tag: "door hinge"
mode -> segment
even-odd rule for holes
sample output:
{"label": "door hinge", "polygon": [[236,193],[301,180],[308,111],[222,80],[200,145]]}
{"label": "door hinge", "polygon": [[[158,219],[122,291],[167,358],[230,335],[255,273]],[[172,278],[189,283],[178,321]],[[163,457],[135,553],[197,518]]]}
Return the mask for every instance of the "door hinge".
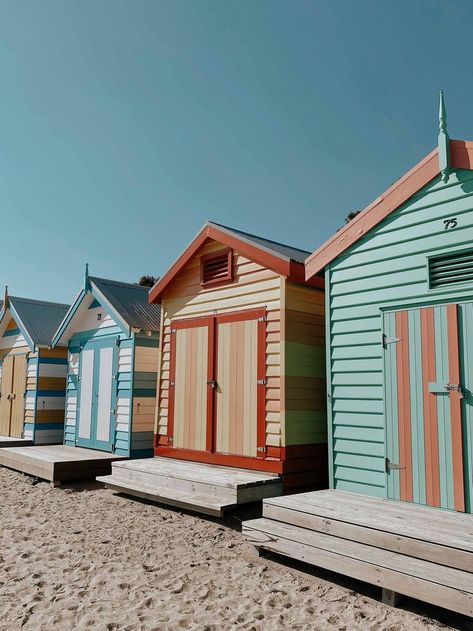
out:
{"label": "door hinge", "polygon": [[388,472],[391,470],[399,470],[406,469],[405,465],[398,464],[396,463],[392,463],[388,457],[386,457],[385,460],[385,471]]}
{"label": "door hinge", "polygon": [[171,329],[171,334],[175,334],[176,333],[176,329]]}
{"label": "door hinge", "polygon": [[266,453],[267,449],[266,447],[257,447],[257,452]]}
{"label": "door hinge", "polygon": [[267,385],[267,381],[264,377],[263,379],[257,379],[257,385]]}
{"label": "door hinge", "polygon": [[400,337],[389,337],[385,334],[383,334],[382,337],[382,343],[383,347],[389,344],[400,342],[403,339]]}
{"label": "door hinge", "polygon": [[173,444],[173,437],[168,437],[168,444]]}
{"label": "door hinge", "polygon": [[258,322],[267,322],[267,316],[261,316],[259,317],[258,318]]}

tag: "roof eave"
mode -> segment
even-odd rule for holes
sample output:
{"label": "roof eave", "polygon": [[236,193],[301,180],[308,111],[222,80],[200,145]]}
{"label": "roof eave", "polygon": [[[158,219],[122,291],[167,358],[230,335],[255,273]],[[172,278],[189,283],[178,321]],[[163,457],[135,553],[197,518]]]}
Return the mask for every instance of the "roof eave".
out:
{"label": "roof eave", "polygon": [[282,275],[290,278],[291,270],[291,260],[283,256],[277,256],[261,246],[257,246],[242,238],[238,238],[228,231],[214,225],[209,222],[202,229],[191,243],[160,280],[155,285],[149,292],[149,302],[159,304],[162,295],[166,288],[175,277],[189,261],[208,240],[214,240],[234,249],[236,249],[244,255]]}
{"label": "roof eave", "polygon": [[[439,158],[439,152],[437,147],[398,180],[351,221],[323,244],[312,254],[308,257],[305,263],[305,280],[311,279],[322,270],[333,260],[364,236],[374,227],[405,202],[433,179],[440,174]],[[473,170],[473,141],[450,140],[450,160],[451,168]]]}

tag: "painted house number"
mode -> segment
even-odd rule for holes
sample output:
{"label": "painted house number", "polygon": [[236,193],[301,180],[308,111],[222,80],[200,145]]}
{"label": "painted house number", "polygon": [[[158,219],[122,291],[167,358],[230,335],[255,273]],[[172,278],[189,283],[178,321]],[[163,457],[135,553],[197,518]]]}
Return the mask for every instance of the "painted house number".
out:
{"label": "painted house number", "polygon": [[454,218],[450,218],[443,221],[445,230],[456,228],[458,224],[457,217],[452,217]]}

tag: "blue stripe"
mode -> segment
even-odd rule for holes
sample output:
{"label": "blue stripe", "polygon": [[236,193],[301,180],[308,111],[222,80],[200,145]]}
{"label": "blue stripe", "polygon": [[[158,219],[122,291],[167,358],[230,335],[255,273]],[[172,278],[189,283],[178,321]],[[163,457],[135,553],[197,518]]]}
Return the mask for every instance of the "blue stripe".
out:
{"label": "blue stripe", "polygon": [[129,438],[129,432],[118,431],[117,433],[116,431],[116,441],[124,441],[128,442]]}
{"label": "blue stripe", "polygon": [[136,337],[136,341],[135,342],[136,346],[145,347],[152,347],[156,348],[159,347],[159,338],[155,337],[145,337],[147,338]]}
{"label": "blue stripe", "polygon": [[58,397],[64,397],[65,395],[65,389],[63,390],[58,391],[48,390],[37,390],[36,393],[39,398],[39,396]]}
{"label": "blue stripe", "polygon": [[156,395],[156,388],[142,389],[144,388],[135,388],[137,389],[133,389],[133,394],[134,396],[145,397],[155,397]]}
{"label": "blue stripe", "polygon": [[33,431],[34,429],[34,423],[25,423],[24,426],[24,430],[27,431]]}
{"label": "blue stripe", "polygon": [[40,357],[39,359],[39,363],[42,364],[53,364],[66,365],[67,363],[67,358],[52,358]]}
{"label": "blue stripe", "polygon": [[115,450],[114,454],[119,456],[123,456],[127,457],[129,456],[129,452],[128,448],[118,448],[118,446]]}
{"label": "blue stripe", "polygon": [[131,458],[144,458],[153,457],[154,455],[154,448],[151,448],[147,449],[132,449],[131,452]]}
{"label": "blue stripe", "polygon": [[75,346],[78,344],[86,342],[90,340],[96,339],[109,338],[121,338],[125,336],[121,328],[117,326],[113,326],[102,329],[96,329],[78,332],[73,335],[70,340],[70,346]]}
{"label": "blue stripe", "polygon": [[38,358],[36,357],[31,357],[29,358],[28,359],[28,366],[37,364],[38,362]]}
{"label": "blue stripe", "polygon": [[20,334],[20,330],[19,328],[15,328],[15,329],[6,330],[3,335],[5,337],[14,336]]}
{"label": "blue stripe", "polygon": [[39,431],[43,430],[58,429],[63,429],[64,425],[62,422],[56,423],[38,423],[37,421],[36,426],[36,433]]}

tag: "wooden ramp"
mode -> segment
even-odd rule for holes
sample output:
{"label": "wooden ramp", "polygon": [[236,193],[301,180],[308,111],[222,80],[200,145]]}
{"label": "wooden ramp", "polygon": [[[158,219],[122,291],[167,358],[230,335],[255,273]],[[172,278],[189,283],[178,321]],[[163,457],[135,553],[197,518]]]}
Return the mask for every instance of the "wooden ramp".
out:
{"label": "wooden ramp", "polygon": [[112,462],[121,458],[108,453],[84,448],[59,445],[43,446],[11,447],[0,449],[0,465],[56,483],[67,481],[94,478],[98,475],[110,473]]}
{"label": "wooden ramp", "polygon": [[258,501],[264,498],[282,495],[282,484],[279,476],[249,470],[225,467],[163,457],[153,458],[112,463],[112,475],[96,478],[110,489],[161,503],[215,516],[222,516],[224,511],[239,504]]}
{"label": "wooden ramp", "polygon": [[383,590],[383,596],[402,594],[473,617],[473,516],[343,492],[327,490],[265,500],[263,504],[263,518],[243,522],[243,534],[257,547],[302,561],[380,586]]}
{"label": "wooden ramp", "polygon": [[19,438],[1,435],[0,436],[0,448],[6,447],[29,446],[33,445],[33,441],[29,439]]}

